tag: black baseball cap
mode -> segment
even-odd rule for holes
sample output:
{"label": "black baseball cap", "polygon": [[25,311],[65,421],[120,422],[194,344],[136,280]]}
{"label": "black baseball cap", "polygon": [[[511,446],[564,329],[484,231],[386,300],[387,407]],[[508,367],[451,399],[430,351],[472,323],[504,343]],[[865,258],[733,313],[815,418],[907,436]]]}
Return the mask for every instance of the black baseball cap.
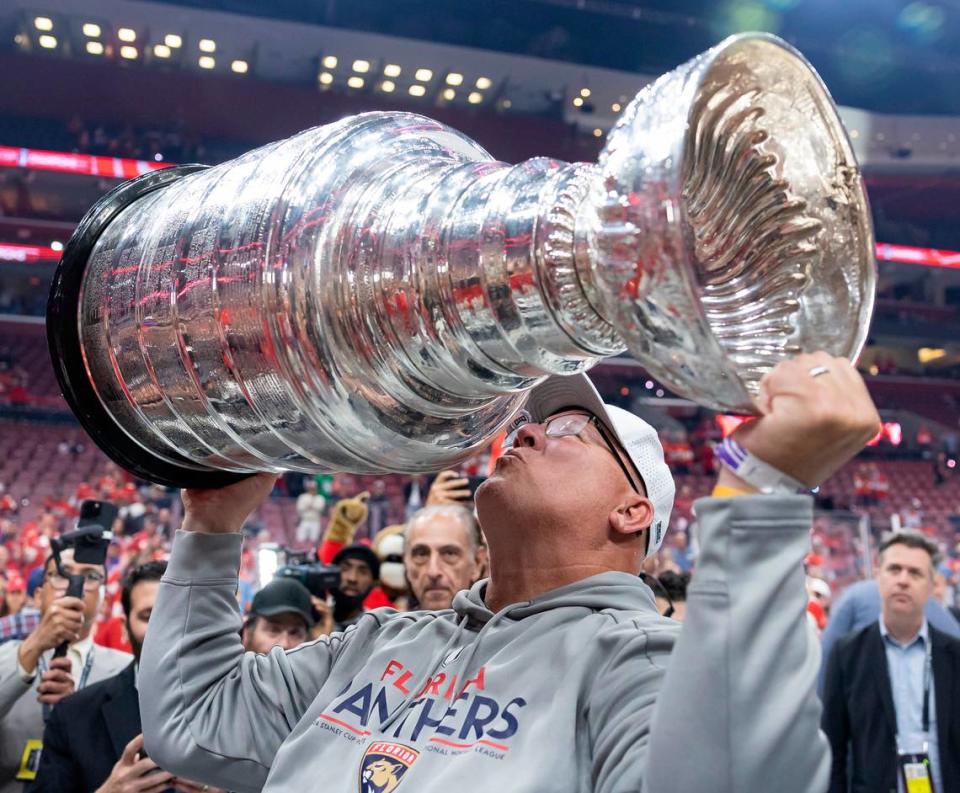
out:
{"label": "black baseball cap", "polygon": [[286,613],[293,613],[304,618],[308,628],[312,628],[315,622],[313,615],[311,596],[309,590],[299,582],[290,578],[278,578],[273,580],[256,593],[253,599],[250,612],[250,616],[261,616],[268,617]]}
{"label": "black baseball cap", "polygon": [[372,574],[375,579],[379,579],[380,565],[380,559],[370,546],[359,544],[353,544],[345,547],[340,550],[333,559],[333,563],[338,565],[343,561],[347,559],[357,559],[366,563],[370,569]]}

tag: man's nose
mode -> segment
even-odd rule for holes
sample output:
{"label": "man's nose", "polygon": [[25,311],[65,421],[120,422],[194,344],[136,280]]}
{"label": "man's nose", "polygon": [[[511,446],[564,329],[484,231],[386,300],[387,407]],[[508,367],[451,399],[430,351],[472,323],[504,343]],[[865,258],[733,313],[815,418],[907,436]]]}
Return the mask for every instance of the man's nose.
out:
{"label": "man's nose", "polygon": [[285,651],[292,649],[300,644],[296,636],[284,632],[281,637],[279,644]]}
{"label": "man's nose", "polygon": [[436,553],[431,553],[429,559],[427,569],[427,573],[430,577],[435,578],[441,576],[443,573],[440,563],[440,554]]}
{"label": "man's nose", "polygon": [[518,431],[513,445],[516,447],[525,446],[535,448],[539,448],[545,443],[545,429],[541,424],[529,423],[522,426]]}

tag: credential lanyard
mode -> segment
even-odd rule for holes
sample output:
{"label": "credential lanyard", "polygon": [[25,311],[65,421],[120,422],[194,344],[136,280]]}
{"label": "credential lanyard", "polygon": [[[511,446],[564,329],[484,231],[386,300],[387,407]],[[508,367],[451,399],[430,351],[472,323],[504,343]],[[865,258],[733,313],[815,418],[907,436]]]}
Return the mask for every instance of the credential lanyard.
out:
{"label": "credential lanyard", "polygon": [[928,639],[925,643],[926,648],[924,672],[924,691],[923,700],[922,727],[924,734],[929,734],[930,710],[930,693],[932,674],[932,642]]}
{"label": "credential lanyard", "polygon": [[[82,690],[85,686],[91,671],[94,658],[94,646],[91,646],[89,651],[76,687],[76,691]],[[49,669],[45,658],[42,655],[38,660],[38,666],[42,675]],[[43,716],[45,723],[48,719],[53,706],[47,703],[43,703]]]}

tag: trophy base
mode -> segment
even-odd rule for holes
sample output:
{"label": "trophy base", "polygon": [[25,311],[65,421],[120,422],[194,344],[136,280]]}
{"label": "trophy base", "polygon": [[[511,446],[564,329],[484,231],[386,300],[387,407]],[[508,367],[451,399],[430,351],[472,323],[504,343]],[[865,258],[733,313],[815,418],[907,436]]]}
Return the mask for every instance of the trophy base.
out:
{"label": "trophy base", "polygon": [[241,480],[251,475],[217,470],[198,470],[196,464],[184,457],[182,466],[176,462],[177,455],[169,451],[162,457],[153,453],[130,437],[117,423],[103,405],[91,383],[86,369],[80,335],[78,317],[84,273],[98,238],[109,223],[124,209],[139,198],[185,175],[206,167],[201,165],[181,165],[148,173],[122,184],[104,196],[84,217],[64,251],[55,273],[46,312],[47,339],[55,374],[64,397],[90,438],[112,461],[139,478],[166,486],[190,488],[219,488]]}

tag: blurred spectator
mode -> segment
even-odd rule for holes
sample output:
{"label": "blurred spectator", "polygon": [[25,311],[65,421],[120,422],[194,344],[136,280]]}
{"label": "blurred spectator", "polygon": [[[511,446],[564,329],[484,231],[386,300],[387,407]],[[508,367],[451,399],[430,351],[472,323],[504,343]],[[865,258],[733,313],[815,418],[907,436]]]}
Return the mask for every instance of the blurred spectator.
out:
{"label": "blurred spectator", "polygon": [[319,541],[321,529],[321,520],[326,504],[326,499],[318,493],[318,486],[316,480],[309,478],[304,483],[304,492],[299,495],[296,502],[296,507],[299,520],[296,532],[296,539],[298,543],[306,543],[315,544]]}
{"label": "blurred spectator", "polygon": [[806,586],[809,599],[807,609],[815,623],[818,634],[823,631],[827,624],[832,595],[829,584],[821,578],[807,575]]}
{"label": "blurred spectator", "polygon": [[471,511],[459,504],[439,504],[421,509],[412,516],[404,532],[404,563],[415,607],[431,610],[449,609],[457,592],[468,589],[483,576],[487,560],[487,553],[476,519]]}
{"label": "blurred spectator", "polygon": [[687,591],[691,578],[690,574],[686,572],[680,573],[668,570],[662,573],[656,580],[657,586],[652,586],[658,611],[663,615],[678,621],[683,622],[685,618],[687,602]]}
{"label": "blurred spectator", "polygon": [[425,505],[427,492],[426,478],[421,474],[412,475],[409,481],[404,487],[405,511],[405,520],[409,520],[415,512]]}
{"label": "blurred spectator", "polygon": [[254,596],[250,612],[243,626],[243,642],[246,650],[258,653],[267,653],[276,645],[286,651],[292,649],[308,640],[315,623],[311,594],[303,584],[291,578],[281,577],[271,581]]}
{"label": "blurred spectator", "polygon": [[371,487],[370,496],[367,502],[368,515],[362,539],[370,541],[389,523],[389,501],[386,494],[386,485],[382,479],[377,479]]}
{"label": "blurred spectator", "polygon": [[688,534],[684,531],[678,531],[673,537],[673,543],[671,547],[673,561],[679,569],[681,573],[689,573],[693,570],[694,559],[689,547]]}

